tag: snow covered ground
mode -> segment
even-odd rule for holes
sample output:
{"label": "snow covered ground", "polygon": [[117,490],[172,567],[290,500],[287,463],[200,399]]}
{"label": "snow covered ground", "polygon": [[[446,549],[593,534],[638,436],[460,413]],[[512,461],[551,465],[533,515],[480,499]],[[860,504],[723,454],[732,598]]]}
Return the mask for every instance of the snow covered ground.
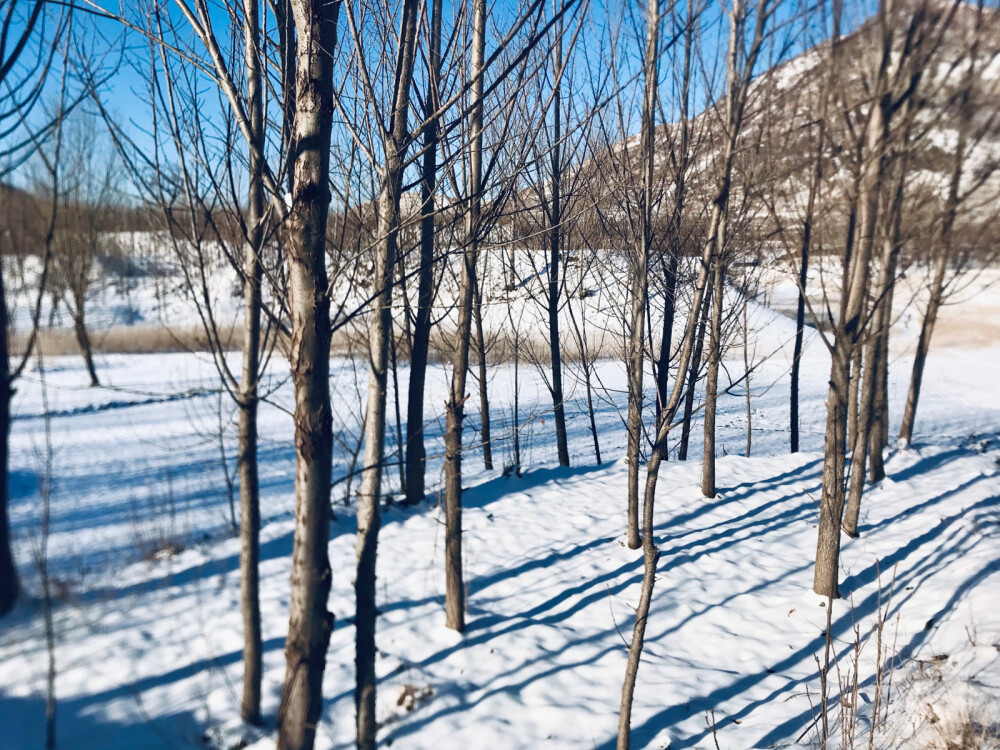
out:
{"label": "snow covered ground", "polygon": [[[228,531],[230,509],[226,478],[234,469],[233,411],[205,355],[103,355],[97,364],[108,388],[90,389],[78,357],[52,359],[19,382],[12,439],[11,522],[28,596],[0,625],[0,748],[39,748],[44,734],[45,646],[36,562],[46,410],[51,416],[53,485],[49,565],[58,601],[55,612],[59,742],[65,748],[187,748],[237,739],[241,652],[237,542]],[[414,509],[388,508],[379,544],[380,741],[402,748],[611,748],[642,565],[641,554],[625,547],[624,369],[612,360],[599,362],[598,418],[603,464],[596,467],[578,367],[569,364],[569,424],[573,469],[558,469],[548,395],[539,373],[522,363],[520,403],[524,476],[500,476],[512,459],[513,365],[490,368],[497,471],[485,472],[475,452],[467,460],[464,527],[470,628],[462,638],[443,628],[443,514],[432,501]],[[718,498],[701,498],[699,460],[666,464],[659,484],[657,527],[662,554],[633,715],[633,747],[713,748],[712,716],[721,749],[810,746],[816,738],[817,656],[822,657],[826,604],[811,592],[828,358],[814,333],[805,354],[802,414],[804,453],[787,455],[787,377],[794,323],[767,308],[752,305],[757,357],[774,352],[753,375],[753,457],[744,459],[747,425],[741,392],[720,402]],[[844,600],[833,603],[833,635],[846,677],[858,625],[866,644],[860,660],[862,732],[874,693],[871,678],[877,645],[867,639],[881,600],[890,646],[898,656],[888,725],[878,747],[942,747],[953,724],[1000,722],[1000,396],[1000,342],[982,341],[931,351],[914,448],[888,456],[888,478],[865,496],[860,539],[844,541]],[[279,700],[288,609],[294,455],[287,365],[273,361],[261,416],[262,598],[265,652],[264,711],[272,725]],[[329,650],[320,748],[353,746],[353,517],[340,480],[330,546],[334,576],[330,607],[338,619]],[[331,377],[338,431],[334,476],[348,473],[367,378],[363,363],[335,360]],[[446,373],[436,367],[427,380],[429,490],[439,489]],[[898,426],[911,361],[903,346],[890,362],[891,415]],[[472,413],[465,439],[474,444],[480,416]],[[690,455],[700,457],[700,425],[696,426]],[[271,747],[273,730],[263,730],[259,748]],[[726,363],[738,378],[742,357]],[[394,451],[395,424],[390,420],[388,447]]]}

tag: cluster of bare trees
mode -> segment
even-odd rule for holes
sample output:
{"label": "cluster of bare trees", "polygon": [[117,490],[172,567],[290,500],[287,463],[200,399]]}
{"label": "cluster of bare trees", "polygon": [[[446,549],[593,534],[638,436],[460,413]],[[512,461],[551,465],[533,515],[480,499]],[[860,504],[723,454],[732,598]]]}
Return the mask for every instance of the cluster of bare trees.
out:
{"label": "cluster of bare trees", "polygon": [[[12,384],[30,359],[46,295],[68,312],[93,385],[100,383],[85,311],[126,175],[132,197],[149,209],[149,229],[170,249],[228,397],[237,411],[240,560],[244,638],[243,719],[261,722],[262,642],[259,585],[258,411],[265,368],[273,356],[287,357],[294,393],[296,507],[286,670],[278,716],[279,748],[311,748],[320,718],[326,653],[334,621],[327,605],[333,574],[328,557],[335,440],[330,388],[330,349],[340,333],[359,341],[369,380],[360,415],[355,586],[357,744],[376,747],[376,569],[381,512],[391,471],[408,505],[422,502],[427,492],[426,384],[436,345],[450,376],[444,414],[445,622],[459,633],[467,626],[462,543],[463,462],[475,448],[492,469],[486,305],[506,303],[516,375],[522,353],[533,361],[548,388],[559,465],[571,464],[566,411],[568,371],[582,378],[596,461],[602,461],[595,409],[594,360],[610,352],[595,342],[585,303],[595,279],[612,278],[628,291],[617,329],[600,331],[614,340],[627,374],[627,544],[643,553],[644,569],[622,695],[618,746],[628,747],[632,702],[659,559],[654,509],[661,466],[672,451],[684,461],[697,412],[702,411],[702,494],[715,497],[718,398],[741,392],[747,403],[747,456],[751,448],[751,374],[761,361],[750,353],[748,309],[766,267],[797,279],[796,334],[790,364],[790,449],[799,451],[799,370],[810,325],[832,358],[815,579],[816,593],[837,597],[840,533],[857,534],[867,461],[873,483],[884,477],[883,454],[889,443],[887,364],[897,282],[906,274],[927,273],[921,331],[899,441],[911,442],[926,357],[938,312],[958,274],[983,257],[981,195],[991,190],[996,161],[970,157],[998,134],[992,88],[978,75],[999,50],[995,12],[954,2],[882,0],[875,16],[845,35],[842,3],[798,6],[789,0],[732,0],[719,8],[702,0],[597,6],[578,0],[343,2],[336,0],[148,1],[125,10],[82,2],[86,13],[139,39],[122,62],[139,73],[150,129],[139,134],[115,113],[101,87],[102,72],[80,60],[74,71],[90,109],[113,146],[114,162],[95,157],[92,131],[63,136],[62,122],[76,100],[64,93],[51,117],[29,118],[68,34],[72,3],[53,14],[36,2],[22,19],[9,3],[0,49],[0,125],[6,129],[0,157],[16,165],[35,152],[48,167],[50,215],[34,251],[41,261],[28,339],[13,365],[5,298],[0,405],[5,475]],[[19,589],[7,527],[5,481],[0,493],[0,614],[12,608]],[[526,297],[542,311],[544,354],[527,347],[513,309]],[[236,336],[211,283],[221,271],[239,287],[241,318]],[[727,371],[722,362],[743,331],[743,372]],[[804,73],[790,74],[781,63],[815,42]],[[400,408],[399,360],[409,361],[405,423]],[[522,462],[516,386],[512,434],[516,470]],[[479,390],[479,430],[469,420],[470,375]],[[930,135],[944,129],[955,136],[943,150]],[[391,450],[391,393],[395,395],[395,451]],[[242,353],[238,368],[230,355],[234,340]]]}

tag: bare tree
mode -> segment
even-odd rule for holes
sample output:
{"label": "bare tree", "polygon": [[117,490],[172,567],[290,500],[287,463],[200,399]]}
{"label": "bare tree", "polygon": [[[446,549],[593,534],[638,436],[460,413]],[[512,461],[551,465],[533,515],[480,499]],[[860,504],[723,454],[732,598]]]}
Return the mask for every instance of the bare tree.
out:
{"label": "bare tree", "polygon": [[[648,463],[643,502],[643,540],[644,565],[642,582],[623,689],[619,718],[618,747],[623,750],[629,746],[632,701],[656,575],[659,552],[654,539],[654,512],[656,487],[660,468],[665,452],[664,445],[673,424],[685,386],[683,378],[677,378],[657,421],[659,426]],[[696,281],[678,358],[678,372],[686,372],[691,362],[699,316],[703,304],[714,259],[719,251],[717,244],[724,239],[724,230],[720,232],[729,189],[725,181],[731,170],[724,168],[713,202],[706,242],[702,250],[701,265]],[[735,65],[728,65],[727,89],[734,100],[734,107],[727,108],[728,122],[738,124],[742,116],[742,106],[754,72],[754,61],[762,45],[776,6],[769,0],[761,0],[755,7],[756,19],[751,45],[743,57],[744,67],[737,77]],[[740,56],[732,47],[746,45],[745,35],[732,32],[732,27],[743,29],[744,12],[737,2],[728,16],[731,26],[729,60],[739,60]],[[722,160],[724,165],[732,160],[736,145],[737,127],[727,130]]]}
{"label": "bare tree", "polygon": [[[642,109],[640,138],[642,181],[639,204],[639,238],[629,259],[631,277],[630,290],[630,311],[628,353],[629,398],[628,417],[628,457],[629,465],[627,533],[629,547],[635,549],[640,547],[638,486],[639,466],[639,448],[643,437],[642,426],[643,417],[644,331],[648,302],[648,264],[652,240],[654,208],[655,118],[657,110],[660,12],[658,0],[651,0],[647,9],[647,27],[644,72],[644,93]],[[631,694],[629,697],[629,711],[621,711],[619,730],[619,750],[628,746],[628,727],[626,723],[624,745],[622,745],[622,716],[627,723],[630,715]],[[625,696],[623,692],[623,709],[625,704]],[[634,675],[630,680],[634,686]]]}
{"label": "bare tree", "polygon": [[92,344],[86,321],[86,308],[91,296],[98,263],[107,258],[109,250],[105,235],[113,208],[114,178],[119,168],[114,161],[97,150],[98,143],[92,122],[88,119],[71,130],[63,140],[62,158],[68,162],[61,195],[57,198],[64,204],[54,244],[51,283],[53,295],[59,295],[71,317],[74,331],[92,386],[100,385],[94,361]]}
{"label": "bare tree", "polygon": [[[51,17],[44,0],[28,3],[9,3],[1,10],[4,29],[15,29],[14,33],[0,35],[0,89],[4,92],[0,102],[0,125],[13,131],[33,109],[40,98],[59,45],[69,25],[69,11]],[[35,343],[49,265],[58,202],[53,202],[48,230],[45,234],[43,264],[28,343],[20,361],[12,366],[9,354],[9,314],[3,280],[0,272],[0,403],[0,617],[15,606],[20,586],[11,546],[8,514],[8,455],[11,414],[10,409],[14,382],[23,372]],[[60,124],[66,110],[65,57],[60,102],[54,117],[39,130],[30,131],[22,141],[4,146],[0,155],[16,163],[35,150],[40,140],[53,125]],[[26,51],[29,61],[24,70],[18,67]]]}
{"label": "bare tree", "polygon": [[773,6],[769,7],[770,0],[764,0],[757,4],[754,28],[749,47],[744,50],[748,9],[741,0],[734,0],[729,12],[730,34],[727,64],[724,132],[727,136],[721,161],[721,172],[713,202],[713,234],[708,241],[712,251],[711,266],[711,286],[712,305],[710,321],[710,339],[704,420],[704,435],[701,490],[705,497],[714,497],[716,493],[715,461],[716,413],[719,384],[719,372],[722,354],[724,287],[730,252],[727,242],[728,213],[733,166],[751,82],[755,71],[756,62],[766,38],[768,22],[774,11]]}
{"label": "bare tree", "polygon": [[330,195],[328,186],[333,95],[332,71],[341,3],[324,0],[291,0],[296,32],[295,113],[291,145],[293,161],[292,205],[286,223],[287,256],[292,329],[291,368],[295,392],[296,516],[292,558],[290,618],[285,650],[287,663],[279,714],[278,749],[283,750],[312,750],[322,707],[322,681],[333,618],[327,607],[332,575],[328,553],[330,514],[332,423],[329,384],[329,358],[331,330],[326,261],[326,229]]}
{"label": "bare tree", "polygon": [[[404,0],[402,7],[398,46],[391,85],[391,110],[386,124],[380,126],[386,163],[380,168],[381,184],[378,199],[378,218],[374,284],[375,292],[369,322],[369,375],[364,464],[357,511],[358,527],[356,548],[357,572],[355,581],[356,603],[356,657],[357,679],[355,698],[357,713],[357,747],[367,749],[376,747],[376,675],[375,671],[376,583],[376,560],[378,533],[381,524],[379,511],[385,438],[388,348],[392,329],[392,280],[397,261],[397,246],[400,221],[400,201],[407,150],[411,137],[408,121],[417,26],[417,0]],[[375,106],[376,94],[364,65],[363,44],[351,5],[347,5],[347,20],[362,69],[363,82],[371,105]]]}
{"label": "bare tree", "polygon": [[552,63],[554,80],[552,102],[552,134],[550,198],[545,204],[549,227],[549,250],[547,303],[551,368],[550,388],[553,404],[558,459],[561,466],[569,466],[570,461],[566,430],[566,423],[563,390],[562,363],[559,334],[559,314],[561,294],[560,265],[562,253],[562,240],[564,217],[562,197],[562,186],[564,166],[562,160],[562,85],[563,51],[562,38],[563,28],[561,20],[556,24],[552,54]]}
{"label": "bare tree", "polygon": [[902,19],[893,0],[882,0],[877,18],[870,32],[878,41],[879,60],[870,84],[871,97],[861,127],[857,129],[853,148],[861,157],[855,197],[857,204],[857,226],[849,225],[844,258],[842,294],[837,317],[828,311],[832,326],[830,385],[827,401],[827,423],[824,441],[824,465],[813,589],[821,596],[835,597],[839,595],[838,583],[840,538],[845,500],[845,443],[848,438],[848,416],[857,406],[851,395],[851,373],[857,379],[859,367],[852,367],[869,320],[870,269],[878,229],[879,197],[883,190],[893,118],[917,89],[929,54],[936,46],[935,40],[948,25],[957,5],[953,3],[940,14],[914,13],[904,22],[902,45],[898,43],[896,30]]}
{"label": "bare tree", "polygon": [[471,98],[469,160],[467,193],[470,199],[466,222],[468,239],[464,252],[458,304],[458,344],[455,351],[452,378],[446,410],[445,457],[445,516],[446,626],[463,633],[465,626],[465,591],[462,570],[461,489],[462,432],[472,319],[478,260],[481,204],[483,105],[483,86],[486,22],[486,0],[473,0],[472,20]]}
{"label": "bare tree", "polygon": [[[647,289],[646,268],[652,229],[653,142],[658,77],[660,11],[658,0],[650,0],[648,8],[644,74],[644,91],[641,132],[643,176],[643,200],[640,205],[641,213],[642,244],[637,258],[632,261],[632,304],[631,308],[629,392],[629,447],[641,437],[642,407],[642,370],[643,330]],[[642,540],[644,563],[644,575],[622,691],[617,740],[618,750],[629,750],[632,705],[646,623],[652,592],[652,582],[659,556],[654,540],[652,504],[647,502],[643,517]],[[633,527],[633,516],[638,516],[638,466],[633,467],[630,460],[629,473],[629,520],[628,543],[633,549],[639,545],[638,529]],[[635,473],[635,491],[631,478]]]}
{"label": "bare tree", "polygon": [[947,192],[934,252],[933,273],[928,290],[928,297],[921,324],[899,435],[900,445],[905,447],[911,444],[926,362],[939,311],[945,299],[949,265],[954,256],[954,231],[960,208],[986,181],[993,169],[982,169],[963,190],[970,148],[995,124],[998,115],[996,107],[984,118],[980,113],[981,126],[972,127],[977,112],[981,113],[989,97],[996,98],[996,89],[980,92],[978,100],[974,95],[979,70],[982,64],[979,58],[983,32],[992,26],[987,26],[984,5],[980,0],[976,7],[975,25],[969,47],[967,67],[957,96],[957,138]]}
{"label": "bare tree", "polygon": [[432,319],[435,249],[435,192],[437,188],[439,121],[437,110],[440,105],[439,84],[441,73],[442,0],[434,0],[430,9],[429,32],[427,48],[428,63],[427,80],[423,111],[426,121],[424,133],[421,182],[420,254],[418,278],[417,309],[413,324],[408,387],[406,441],[406,500],[410,505],[423,501],[425,489],[424,395]]}

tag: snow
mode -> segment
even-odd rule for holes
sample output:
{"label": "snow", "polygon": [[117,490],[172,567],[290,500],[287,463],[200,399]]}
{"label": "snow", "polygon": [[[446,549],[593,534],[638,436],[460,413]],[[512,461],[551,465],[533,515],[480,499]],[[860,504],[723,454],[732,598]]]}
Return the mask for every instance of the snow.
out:
{"label": "snow", "polygon": [[[271,749],[284,666],[292,531],[294,457],[287,364],[271,361],[260,419],[262,514],[261,590],[264,644],[263,729],[250,731],[238,722],[241,658],[237,540],[228,532],[229,507],[219,443],[220,413],[229,473],[235,457],[232,406],[204,354],[102,355],[97,364],[107,388],[90,389],[79,358],[54,358],[19,381],[11,446],[11,523],[28,597],[0,625],[0,745],[15,750],[40,746],[44,733],[45,648],[36,549],[44,443],[43,374],[53,437],[52,533],[48,558],[56,596],[57,724],[61,748],[125,748],[230,747],[246,740],[259,750]],[[473,450],[466,459],[465,546],[469,630],[463,637],[443,628],[443,515],[435,503],[385,510],[378,557],[379,737],[384,746],[427,748],[613,747],[618,705],[642,568],[641,554],[625,547],[624,371],[620,361],[599,361],[598,421],[604,465],[596,467],[578,364],[566,365],[572,469],[558,468],[545,381],[532,365],[522,365],[520,403],[523,477],[500,475],[512,459],[513,364],[495,365],[490,383],[498,469],[487,473]],[[657,543],[662,553],[633,713],[633,747],[713,748],[712,715],[720,747],[812,747],[827,604],[811,592],[828,358],[815,332],[809,333],[803,366],[802,422],[804,453],[787,454],[787,379],[794,322],[770,308],[751,303],[752,349],[760,363],[753,376],[753,457],[744,459],[746,419],[740,391],[720,401],[718,498],[705,500],[699,490],[700,424],[694,427],[690,461],[664,464],[657,499]],[[888,478],[865,495],[859,539],[843,541],[843,600],[833,603],[834,646],[849,669],[856,622],[862,635],[860,729],[867,730],[876,645],[869,639],[881,600],[896,667],[885,747],[931,747],[969,715],[985,721],[1000,695],[1000,453],[999,344],[948,338],[929,358],[914,448],[888,454]],[[318,748],[353,747],[353,617],[354,521],[342,481],[334,487],[335,514],[330,543],[336,625],[329,649]],[[338,435],[333,476],[347,474],[367,377],[364,363],[340,358],[330,366]],[[429,491],[440,491],[445,369],[435,365],[427,380]],[[890,367],[891,415],[897,426],[908,380],[914,327],[901,313]],[[972,302],[994,315],[1000,293],[985,275]],[[601,325],[612,330],[622,307],[603,299]],[[472,411],[465,441],[475,443],[480,416]],[[399,485],[394,466],[386,476],[391,493]],[[498,301],[489,325],[504,325]],[[742,355],[725,363],[738,378]],[[386,450],[395,451],[393,422]]]}

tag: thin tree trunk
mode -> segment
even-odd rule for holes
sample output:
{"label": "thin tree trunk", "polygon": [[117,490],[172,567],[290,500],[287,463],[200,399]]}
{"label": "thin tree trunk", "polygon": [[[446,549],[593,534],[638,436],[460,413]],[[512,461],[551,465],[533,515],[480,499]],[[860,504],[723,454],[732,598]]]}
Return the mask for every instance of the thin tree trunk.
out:
{"label": "thin tree trunk", "polygon": [[[648,303],[648,263],[652,234],[652,202],[654,163],[655,123],[659,34],[659,13],[657,0],[651,0],[647,9],[648,20],[644,74],[645,78],[641,130],[642,189],[640,199],[640,228],[639,247],[631,256],[630,263],[632,274],[629,348],[628,353],[628,456],[627,543],[632,550],[640,547],[638,486],[640,452],[643,435],[644,324]],[[623,741],[619,733],[619,744]]]}
{"label": "thin tree trunk", "polygon": [[[397,466],[399,474],[399,481],[400,495],[405,491],[406,484],[404,451],[398,370],[398,342],[395,326],[390,325],[390,364],[392,373],[397,451]],[[401,292],[401,296],[406,297],[405,285]],[[401,276],[405,277],[405,271]]]}
{"label": "thin tree trunk", "polygon": [[[666,265],[664,284],[664,313],[656,374],[657,402],[657,416],[658,418],[668,397],[667,391],[672,342],[672,336],[675,314],[675,302],[676,280],[678,264],[679,248],[675,246]],[[680,229],[678,226],[676,230],[678,238]],[[678,374],[682,378],[684,374]]]}
{"label": "thin tree trunk", "polygon": [[888,383],[889,361],[889,341],[891,322],[891,310],[894,294],[894,288],[889,291],[885,315],[886,319],[880,323],[880,329],[883,333],[879,337],[879,368],[876,386],[876,397],[874,406],[876,417],[873,435],[873,445],[877,445],[877,450],[870,446],[871,482],[879,482],[885,477],[884,452],[888,447],[889,436],[889,406]]}
{"label": "thin tree trunk", "polygon": [[10,364],[8,350],[8,324],[4,282],[0,277],[0,369],[0,430],[0,502],[0,617],[6,614],[14,607],[20,591],[20,585],[12,551],[9,526],[8,511],[9,488],[8,483],[8,459],[10,424],[10,405],[12,394]]}
{"label": "thin tree trunk", "polygon": [[712,292],[710,288],[703,300],[702,307],[699,311],[699,320],[693,354],[688,371],[687,386],[685,391],[681,438],[678,450],[678,460],[687,461],[696,388],[702,361],[704,343],[712,296]]}
{"label": "thin tree trunk", "polygon": [[85,322],[83,300],[77,300],[73,317],[75,336],[83,356],[90,380],[90,387],[96,387],[100,385],[94,361],[92,346]]}
{"label": "thin tree trunk", "polygon": [[598,466],[602,464],[600,449],[599,439],[592,394],[592,387],[590,366],[586,365],[584,370],[587,404],[591,431],[593,439],[595,454],[595,459]]}
{"label": "thin tree trunk", "polygon": [[520,434],[519,404],[520,390],[520,337],[515,331],[514,356],[514,381],[513,404],[513,440],[514,462],[514,476],[521,476],[521,457]]}
{"label": "thin tree trunk", "polygon": [[[933,277],[914,360],[899,436],[900,445],[907,448],[911,442],[927,356],[940,307],[942,303],[948,262],[951,253],[952,233],[960,201],[959,190],[963,176],[965,159],[968,142],[968,128],[974,111],[970,104],[972,88],[975,81],[979,34],[977,33],[969,53],[969,64],[959,104],[960,123],[957,129],[957,139],[948,192],[939,237]],[[982,21],[983,5],[979,3],[977,19],[977,32]]]}
{"label": "thin tree trunk", "polygon": [[853,447],[857,439],[860,414],[859,409],[861,373],[862,365],[862,349],[854,344],[850,368],[850,375],[848,397],[848,445]]}
{"label": "thin tree trunk", "polygon": [[467,399],[466,386],[478,257],[482,166],[483,82],[486,12],[485,0],[474,0],[471,80],[472,107],[470,121],[469,183],[467,189],[470,202],[466,226],[466,246],[464,252],[458,304],[458,327],[451,386],[446,411],[445,459],[445,527],[446,626],[459,632],[465,631],[465,594],[462,566],[462,429],[464,418],[464,406]]}
{"label": "thin tree trunk", "polygon": [[296,110],[294,128],[294,180],[291,211],[287,220],[287,242],[292,334],[290,361],[295,394],[296,512],[292,562],[289,629],[285,649],[287,663],[278,718],[278,750],[312,750],[322,709],[322,682],[328,644],[335,618],[326,608],[332,579],[328,554],[332,445],[332,428],[329,383],[329,359],[331,331],[326,263],[326,229],[330,196],[328,184],[331,123],[333,108],[332,54],[336,46],[340,4],[316,0],[292,0],[297,36]]}
{"label": "thin tree trunk", "polygon": [[375,280],[376,296],[372,303],[369,330],[369,374],[364,463],[357,507],[356,574],[355,584],[356,600],[356,671],[357,747],[361,750],[374,750],[377,744],[376,691],[376,560],[378,537],[381,524],[379,505],[382,486],[382,467],[385,451],[387,376],[388,355],[392,330],[392,288],[396,264],[400,206],[406,150],[409,141],[408,120],[417,19],[417,0],[406,0],[403,5],[390,132],[384,140],[386,160],[379,200],[378,238]]}
{"label": "thin tree trunk", "polygon": [[[659,422],[669,395],[667,390],[671,355],[673,329],[676,313],[676,289],[679,260],[683,250],[683,218],[687,191],[686,177],[690,159],[690,125],[689,121],[690,91],[694,37],[694,3],[687,3],[686,8],[680,113],[678,126],[680,130],[680,141],[674,179],[674,205],[671,220],[671,235],[670,258],[665,266],[664,287],[664,314],[657,370],[657,431],[661,426]],[[669,457],[668,444],[663,442],[663,460]],[[678,371],[677,378],[683,382],[686,373]]]}
{"label": "thin tree trunk", "polygon": [[[651,234],[654,125],[658,76],[660,10],[658,0],[649,0],[644,71],[644,95],[642,119],[643,178],[642,215],[642,246],[637,258],[633,260],[633,293],[629,383],[629,505],[628,543],[633,550],[640,542],[638,528],[638,441],[641,436],[642,416],[642,383],[643,349],[642,328],[647,300],[646,270]],[[640,595],[621,695],[617,741],[617,750],[627,750],[630,746],[631,718],[634,695],[659,554],[654,537],[653,504],[648,496],[643,510],[641,543],[643,548],[644,570]],[[655,448],[650,460],[657,460],[660,450]]]}
{"label": "thin tree trunk", "polygon": [[493,470],[491,427],[488,387],[488,375],[486,359],[486,348],[482,314],[482,300],[478,274],[474,286],[473,308],[475,325],[475,341],[477,358],[478,378],[478,388],[480,400],[481,426],[481,432],[484,467],[487,471]]}
{"label": "thin tree trunk", "polygon": [[812,241],[812,234],[816,202],[823,176],[823,163],[825,139],[826,114],[828,110],[829,94],[824,91],[816,148],[816,156],[808,196],[800,251],[796,316],[796,332],[790,378],[790,449],[792,453],[798,453],[800,442],[799,405],[799,385],[802,353],[804,340],[807,283]]}
{"label": "thin tree trunk", "polygon": [[[860,357],[859,341],[863,331],[864,317],[869,289],[869,271],[878,212],[878,198],[884,165],[884,152],[888,134],[891,98],[885,91],[892,32],[885,32],[883,39],[883,59],[876,84],[881,88],[879,99],[873,103],[865,133],[865,156],[857,199],[859,208],[857,242],[848,244],[849,265],[845,263],[844,285],[831,355],[830,387],[827,403],[827,424],[824,445],[824,461],[813,590],[821,596],[838,598],[840,537],[845,500],[844,494],[845,441],[849,436],[855,446],[857,434],[848,435],[852,421],[856,434],[857,387],[861,366],[851,363]],[[885,5],[888,0],[883,0],[882,12],[889,12]]]}
{"label": "thin tree trunk", "polygon": [[[729,59],[729,138],[724,150],[723,180],[712,206],[708,236],[709,240],[702,252],[701,263],[679,357],[678,371],[685,372],[691,360],[698,318],[708,282],[712,259],[722,250],[724,239],[724,218],[736,143],[751,78],[760,49],[763,44],[766,25],[771,14],[763,7],[759,8],[751,47],[745,56],[743,72],[738,82],[736,78],[737,42],[743,40],[737,29],[743,27],[739,0],[734,0],[730,21],[731,25]],[[643,524],[644,575],[622,696],[617,744],[619,750],[627,750],[629,743],[631,708],[659,554],[653,538],[655,497],[659,469],[665,452],[663,448],[680,404],[684,384],[678,378],[657,422],[659,426],[648,464],[644,493]],[[649,11],[652,20],[658,16],[657,1],[651,0]],[[647,85],[650,65],[647,45]]]}
{"label": "thin tree trunk", "polygon": [[264,145],[263,98],[261,82],[259,11],[258,0],[244,0],[245,61],[250,124],[254,142],[248,151],[249,169],[247,228],[248,234],[244,249],[243,278],[244,306],[244,340],[239,401],[238,446],[238,467],[241,515],[240,534],[241,549],[240,560],[241,589],[244,642],[244,674],[241,716],[248,723],[259,724],[261,719],[262,640],[259,598],[259,534],[260,520],[257,439],[258,386],[260,365],[261,307],[261,288],[263,272],[260,256],[264,234],[263,151]]}
{"label": "thin tree trunk", "polygon": [[948,259],[949,246],[943,245],[939,249],[935,264],[934,276],[930,287],[928,304],[923,318],[912,370],[899,436],[900,445],[907,448],[911,443],[926,361],[939,309],[941,304]]}
{"label": "thin tree trunk", "polygon": [[715,453],[716,449],[716,419],[719,373],[721,358],[721,333],[724,286],[723,259],[717,254],[714,268],[712,270],[712,308],[710,332],[710,342],[705,396],[702,473],[701,489],[704,497],[713,499],[716,495]]}
{"label": "thin tree trunk", "polygon": [[[888,286],[884,289],[875,324],[875,353],[874,390],[872,398],[872,423],[869,440],[869,452],[871,483],[878,482],[885,478],[884,453],[888,439],[888,346],[892,316],[892,307],[897,263],[901,240],[901,232],[897,218],[891,241],[892,245],[887,272]],[[904,183],[900,180],[900,192]]]}
{"label": "thin tree trunk", "polygon": [[745,378],[745,400],[747,425],[745,457],[749,458],[751,454],[752,442],[751,378],[751,371],[749,349],[748,299],[748,280],[745,280],[743,295],[743,309],[744,349],[743,354]]}
{"label": "thin tree trunk", "polygon": [[875,308],[872,315],[873,325],[864,348],[864,377],[861,389],[858,428],[852,454],[848,496],[843,525],[844,531],[851,536],[856,536],[865,479],[865,457],[871,460],[872,482],[880,481],[884,476],[883,449],[882,441],[886,432],[887,402],[880,392],[887,384],[884,379],[887,374],[885,358],[888,354],[888,339],[897,262],[901,246],[901,223],[905,182],[908,168],[907,139],[904,133],[902,162],[891,201],[888,219],[883,230],[882,268],[875,294]]}
{"label": "thin tree trunk", "polygon": [[[417,312],[413,328],[408,389],[406,439],[406,502],[411,505],[423,501],[425,493],[424,391],[426,379],[431,325],[431,306],[433,302],[434,246],[435,234],[435,204],[438,140],[438,119],[430,116],[424,135],[421,188],[420,265],[418,276]],[[441,26],[442,0],[434,0],[430,24],[429,55],[430,69],[424,115],[432,114],[437,108],[437,89],[441,63]]]}
{"label": "thin tree trunk", "polygon": [[878,343],[875,336],[871,335],[865,344],[862,364],[863,372],[859,370],[856,377],[859,382],[860,401],[858,406],[859,420],[853,446],[848,483],[848,496],[842,524],[843,531],[854,538],[858,535],[857,528],[861,502],[865,481],[865,466],[868,444],[871,437],[873,416],[873,410],[878,366]]}
{"label": "thin tree trunk", "polygon": [[559,333],[560,274],[562,222],[561,183],[562,171],[561,154],[562,120],[561,101],[562,38],[562,26],[559,22],[556,26],[553,50],[553,74],[555,81],[552,106],[554,114],[551,161],[552,178],[551,183],[551,199],[548,212],[550,220],[549,243],[548,294],[547,298],[551,368],[551,392],[553,403],[558,458],[560,466],[570,466],[563,393],[562,366]]}

